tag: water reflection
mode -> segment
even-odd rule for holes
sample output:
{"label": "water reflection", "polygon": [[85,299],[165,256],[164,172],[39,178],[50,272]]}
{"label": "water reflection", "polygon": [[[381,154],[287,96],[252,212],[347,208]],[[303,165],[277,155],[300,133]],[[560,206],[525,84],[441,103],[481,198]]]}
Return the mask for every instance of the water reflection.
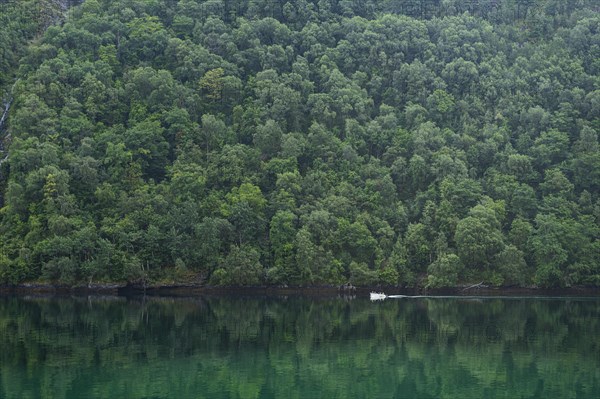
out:
{"label": "water reflection", "polygon": [[0,398],[70,398],[117,397],[140,398],[297,398],[320,397],[343,398],[385,397],[408,398],[596,398],[600,388],[600,301],[575,299],[540,300],[532,299],[406,299],[372,303],[366,299],[248,298],[211,297],[190,299],[154,298],[0,298]]}

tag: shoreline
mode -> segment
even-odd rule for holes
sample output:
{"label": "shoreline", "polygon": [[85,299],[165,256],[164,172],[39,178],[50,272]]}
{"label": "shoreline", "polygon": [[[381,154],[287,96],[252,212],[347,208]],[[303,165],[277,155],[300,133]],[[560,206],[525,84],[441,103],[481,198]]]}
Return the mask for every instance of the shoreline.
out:
{"label": "shoreline", "polygon": [[145,295],[150,296],[189,297],[208,295],[280,296],[285,295],[310,296],[367,296],[371,292],[381,292],[387,295],[428,296],[481,296],[500,297],[504,296],[519,297],[537,296],[546,297],[600,297],[600,287],[578,286],[563,288],[512,287],[484,287],[461,286],[446,288],[431,289],[419,288],[407,288],[388,286],[358,287],[348,286],[266,286],[244,287],[229,287],[183,284],[159,284],[147,286],[112,283],[102,284],[94,284],[87,286],[72,286],[44,283],[26,283],[17,285],[0,285],[0,296],[15,295],[45,295],[49,296],[60,295],[79,295],[102,296],[106,295],[127,296]]}

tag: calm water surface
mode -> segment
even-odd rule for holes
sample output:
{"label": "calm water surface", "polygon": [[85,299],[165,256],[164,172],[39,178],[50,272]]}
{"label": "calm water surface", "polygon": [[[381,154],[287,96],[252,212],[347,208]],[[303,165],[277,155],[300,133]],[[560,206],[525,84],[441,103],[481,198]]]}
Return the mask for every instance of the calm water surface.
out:
{"label": "calm water surface", "polygon": [[0,298],[0,398],[484,398],[599,398],[600,394],[600,299],[433,299],[394,299],[373,303],[366,298],[346,299],[212,297],[188,299],[154,298]]}

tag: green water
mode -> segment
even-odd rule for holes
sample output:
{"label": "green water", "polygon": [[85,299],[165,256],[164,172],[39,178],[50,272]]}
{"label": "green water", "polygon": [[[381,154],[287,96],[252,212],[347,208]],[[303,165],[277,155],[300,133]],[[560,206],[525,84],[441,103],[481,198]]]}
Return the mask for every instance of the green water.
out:
{"label": "green water", "polygon": [[365,298],[262,298],[216,297],[185,299],[157,298],[0,298],[0,398],[511,398],[598,398],[600,394],[600,299],[396,299],[373,303]]}

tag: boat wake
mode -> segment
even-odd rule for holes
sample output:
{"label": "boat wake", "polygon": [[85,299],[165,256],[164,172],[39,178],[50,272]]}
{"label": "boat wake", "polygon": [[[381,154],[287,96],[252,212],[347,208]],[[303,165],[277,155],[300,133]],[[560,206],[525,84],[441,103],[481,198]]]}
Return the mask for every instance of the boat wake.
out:
{"label": "boat wake", "polygon": [[383,293],[374,292],[370,292],[370,300],[373,301],[381,301],[387,298],[393,299],[394,298],[425,298],[430,297],[432,296],[415,295],[417,296],[401,295],[387,295]]}

